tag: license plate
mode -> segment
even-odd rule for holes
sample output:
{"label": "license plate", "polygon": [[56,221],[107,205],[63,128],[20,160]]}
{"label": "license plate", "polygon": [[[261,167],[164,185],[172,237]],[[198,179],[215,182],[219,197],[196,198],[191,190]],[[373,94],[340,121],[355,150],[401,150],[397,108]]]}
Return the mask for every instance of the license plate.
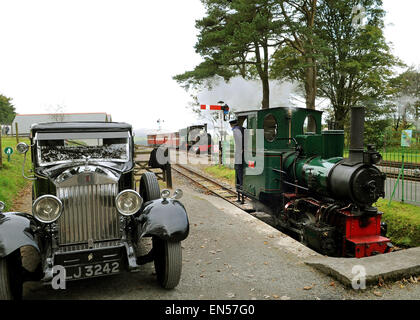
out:
{"label": "license plate", "polygon": [[94,277],[113,274],[119,273],[121,272],[120,263],[119,261],[114,261],[112,262],[108,262],[85,265],[75,267],[71,267],[67,272],[68,278],[73,279],[78,279],[85,278]]}

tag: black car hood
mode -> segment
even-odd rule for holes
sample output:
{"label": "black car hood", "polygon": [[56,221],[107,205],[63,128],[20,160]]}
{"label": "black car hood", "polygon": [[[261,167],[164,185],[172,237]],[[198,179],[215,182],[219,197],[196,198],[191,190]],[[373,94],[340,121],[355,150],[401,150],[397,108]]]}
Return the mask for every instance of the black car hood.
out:
{"label": "black car hood", "polygon": [[[37,173],[49,179],[58,187],[80,185],[115,183],[119,181],[121,174],[124,172],[130,171],[132,169],[113,163],[107,163],[103,162],[99,163],[93,164],[61,164],[45,168],[38,168]],[[121,170],[123,169],[129,169],[127,170]]]}

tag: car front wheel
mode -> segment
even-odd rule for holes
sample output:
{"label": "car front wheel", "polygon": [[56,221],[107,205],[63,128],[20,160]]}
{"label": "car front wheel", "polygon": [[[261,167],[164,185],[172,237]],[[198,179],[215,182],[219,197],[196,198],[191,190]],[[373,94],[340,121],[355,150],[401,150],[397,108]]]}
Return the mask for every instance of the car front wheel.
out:
{"label": "car front wheel", "polygon": [[142,176],[140,182],[140,195],[144,200],[145,202],[158,199],[160,198],[160,189],[158,181],[154,173],[149,172],[145,172]]}
{"label": "car front wheel", "polygon": [[21,267],[20,252],[18,249],[16,252],[5,258],[0,258],[0,300],[20,300],[22,297],[23,283],[21,277]]}
{"label": "car front wheel", "polygon": [[153,240],[154,262],[156,272],[158,281],[161,286],[166,289],[171,289],[175,288],[178,284],[180,280],[182,268],[182,259],[181,242],[177,241],[176,242],[164,240],[154,237]]}

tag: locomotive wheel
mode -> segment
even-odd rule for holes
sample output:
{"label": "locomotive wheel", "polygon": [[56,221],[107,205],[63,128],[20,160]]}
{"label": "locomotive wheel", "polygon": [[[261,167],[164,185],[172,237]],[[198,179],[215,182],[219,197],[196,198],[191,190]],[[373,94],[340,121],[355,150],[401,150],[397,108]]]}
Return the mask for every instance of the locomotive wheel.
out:
{"label": "locomotive wheel", "polygon": [[182,268],[182,256],[181,245],[180,241],[175,242],[164,240],[154,237],[153,240],[154,262],[158,282],[160,286],[166,289],[171,289],[175,288],[178,284],[180,280]]}
{"label": "locomotive wheel", "polygon": [[158,181],[155,175],[156,174],[150,173],[152,172],[147,172],[143,174],[142,175],[140,182],[140,195],[144,200],[146,202],[151,200],[155,200],[160,198],[160,189]]}
{"label": "locomotive wheel", "polygon": [[23,283],[21,273],[22,269],[21,264],[20,249],[5,258],[0,258],[0,300],[21,300],[22,296],[23,288]]}

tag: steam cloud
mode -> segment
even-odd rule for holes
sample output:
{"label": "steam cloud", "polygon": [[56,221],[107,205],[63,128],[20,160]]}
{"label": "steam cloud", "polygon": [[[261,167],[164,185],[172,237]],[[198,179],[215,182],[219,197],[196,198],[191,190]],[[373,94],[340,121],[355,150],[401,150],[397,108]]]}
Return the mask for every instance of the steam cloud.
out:
{"label": "steam cloud", "polygon": [[404,95],[396,99],[396,103],[398,107],[398,112],[400,116],[402,116],[406,113],[406,109],[415,104],[418,99],[414,97],[406,95]]}
{"label": "steam cloud", "polygon": [[[241,77],[234,77],[229,82],[225,82],[222,77],[215,77],[212,81],[212,88],[202,90],[197,96],[200,104],[215,104],[219,101],[223,101],[229,105],[234,111],[243,111],[257,109],[261,109],[262,93],[262,85],[260,80],[246,80]],[[270,108],[281,107],[299,107],[302,105],[296,105],[297,102],[294,98],[299,94],[298,84],[294,82],[284,81],[276,81],[272,80],[270,83]]]}

